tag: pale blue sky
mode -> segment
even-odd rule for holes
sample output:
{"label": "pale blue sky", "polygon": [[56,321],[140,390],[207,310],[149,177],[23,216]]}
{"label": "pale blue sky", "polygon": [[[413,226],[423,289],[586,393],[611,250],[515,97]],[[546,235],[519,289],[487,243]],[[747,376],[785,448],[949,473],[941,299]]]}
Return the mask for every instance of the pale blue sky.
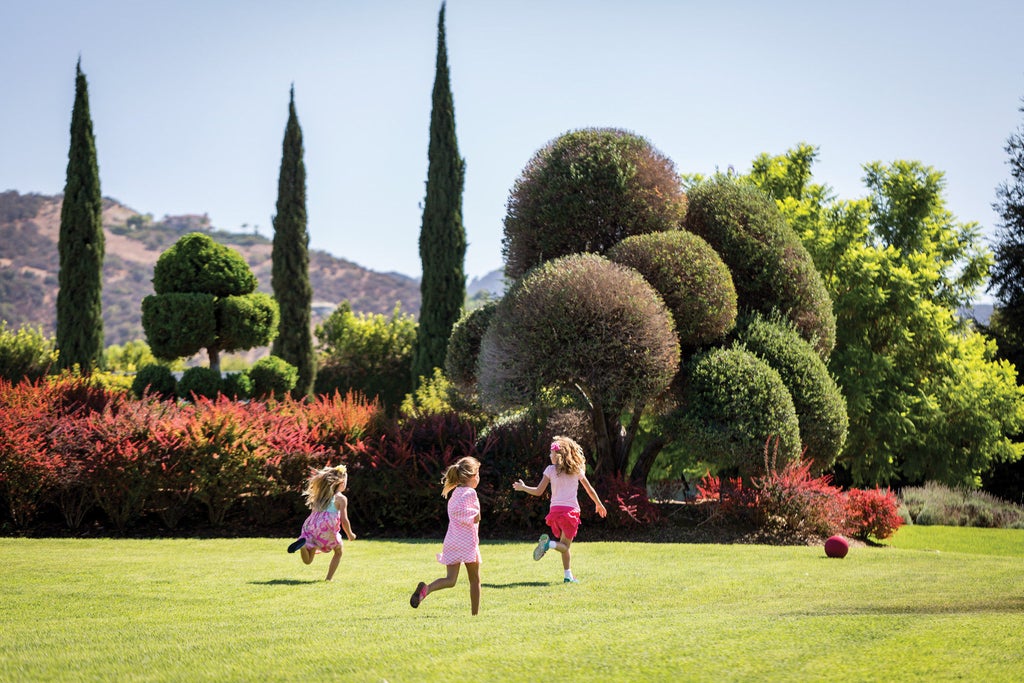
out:
{"label": "pale blue sky", "polygon": [[[447,5],[447,39],[459,145],[467,165],[463,215],[469,243],[465,269],[471,278],[501,267],[502,222],[509,190],[534,151],[565,131],[590,126],[617,126],[644,135],[684,172],[708,173],[731,165],[743,172],[760,152],[781,153],[802,140],[821,147],[815,177],[849,198],[863,195],[862,163],[914,158],[946,172],[948,205],[961,221],[976,221],[991,232],[995,186],[1009,177],[1003,143],[1023,119],[1018,109],[1024,90],[1024,3],[1013,1],[860,0],[856,2],[725,2],[650,0],[450,0]],[[289,88],[293,82],[305,142],[311,246],[378,271],[420,275],[418,247],[436,44],[437,0],[1,0],[0,13],[0,190],[57,194],[64,184],[76,60],[80,54],[89,89],[103,194],[154,216],[207,212],[218,229],[241,230],[244,223],[270,237]]]}

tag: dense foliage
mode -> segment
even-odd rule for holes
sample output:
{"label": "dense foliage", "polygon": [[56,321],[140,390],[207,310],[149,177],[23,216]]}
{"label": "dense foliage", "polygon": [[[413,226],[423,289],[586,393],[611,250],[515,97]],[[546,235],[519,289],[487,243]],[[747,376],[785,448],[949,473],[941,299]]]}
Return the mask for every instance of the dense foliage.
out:
{"label": "dense foliage", "polygon": [[22,325],[17,331],[9,329],[5,320],[0,322],[0,378],[15,382],[24,378],[32,381],[45,376],[56,363],[58,354],[53,339],[48,339],[41,330]]}
{"label": "dense foliage", "polygon": [[466,239],[462,219],[462,197],[466,162],[459,156],[456,134],[454,106],[450,83],[444,27],[445,6],[442,2],[438,20],[436,68],[433,90],[428,159],[428,173],[419,244],[422,270],[419,324],[411,369],[413,383],[418,384],[421,378],[431,378],[434,369],[444,365],[447,343],[453,327],[461,314],[466,296],[464,266]]}
{"label": "dense foliage", "polygon": [[296,367],[298,371],[298,379],[294,390],[297,396],[309,395],[313,388],[317,365],[312,336],[311,307],[313,292],[309,276],[309,263],[306,200],[306,178],[302,134],[296,114],[293,86],[290,93],[289,114],[285,131],[279,177],[272,252],[272,287],[280,312],[280,323],[278,333],[273,342],[271,353]]}
{"label": "dense foliage", "polygon": [[87,82],[79,61],[76,65],[75,97],[70,130],[71,137],[61,214],[58,246],[60,261],[58,280],[56,345],[59,352],[58,363],[61,368],[79,367],[86,374],[101,363],[103,350],[102,277],[105,243],[102,222],[102,200],[96,150],[89,105]]}
{"label": "dense foliage", "polygon": [[273,298],[256,290],[257,280],[245,260],[237,251],[219,244],[203,233],[191,233],[183,237],[160,256],[154,268],[153,282],[155,293],[144,298],[142,304],[142,322],[150,347],[157,358],[169,360],[192,355],[205,347],[209,356],[211,369],[220,373],[220,353],[248,349],[269,344],[278,331],[279,309]]}
{"label": "dense foliage", "polygon": [[579,252],[603,253],[630,235],[679,229],[686,207],[686,200],[674,164],[640,136],[619,129],[583,129],[564,134],[549,143],[535,154],[516,181],[509,198],[504,226],[503,251],[506,278],[514,280],[544,261]]}

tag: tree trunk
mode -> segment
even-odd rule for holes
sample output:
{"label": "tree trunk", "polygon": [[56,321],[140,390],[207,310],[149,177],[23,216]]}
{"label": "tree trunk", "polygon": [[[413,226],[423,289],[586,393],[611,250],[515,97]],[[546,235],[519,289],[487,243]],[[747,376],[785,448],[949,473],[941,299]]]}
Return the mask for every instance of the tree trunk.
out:
{"label": "tree trunk", "polygon": [[658,455],[667,443],[665,439],[660,436],[651,440],[645,447],[634,466],[630,475],[630,482],[646,490],[648,477],[652,466]]}
{"label": "tree trunk", "polygon": [[220,364],[219,349],[211,347],[207,349],[209,359],[210,369],[220,374]]}

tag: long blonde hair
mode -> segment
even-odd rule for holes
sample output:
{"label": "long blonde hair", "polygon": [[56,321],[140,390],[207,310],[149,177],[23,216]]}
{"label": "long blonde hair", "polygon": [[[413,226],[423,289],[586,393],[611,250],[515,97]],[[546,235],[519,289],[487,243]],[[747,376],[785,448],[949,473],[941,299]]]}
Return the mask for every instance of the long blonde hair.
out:
{"label": "long blonde hair", "polygon": [[557,453],[555,464],[556,472],[568,474],[580,474],[585,472],[586,461],[582,447],[574,439],[559,435],[552,438],[551,450]]}
{"label": "long blonde hair", "polygon": [[447,468],[442,476],[441,483],[443,487],[442,492],[442,496],[447,498],[449,493],[456,487],[464,484],[471,478],[479,472],[480,463],[475,457],[467,456],[460,459],[455,463]]}
{"label": "long blonde hair", "polygon": [[323,511],[327,510],[340,485],[347,481],[347,469],[344,464],[333,467],[327,467],[323,469],[314,470],[303,493],[306,499],[306,504],[312,511]]}

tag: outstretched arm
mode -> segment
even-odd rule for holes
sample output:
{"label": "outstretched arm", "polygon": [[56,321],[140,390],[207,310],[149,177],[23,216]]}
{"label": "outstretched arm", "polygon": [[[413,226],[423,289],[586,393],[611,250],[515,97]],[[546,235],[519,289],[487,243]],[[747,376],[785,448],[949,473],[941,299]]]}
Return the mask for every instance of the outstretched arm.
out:
{"label": "outstretched arm", "polygon": [[525,484],[522,479],[520,479],[513,483],[513,489],[517,491],[522,491],[534,496],[541,496],[547,488],[549,483],[548,477],[544,475],[536,487],[531,487]]}
{"label": "outstretched arm", "polygon": [[607,516],[607,511],[604,505],[599,498],[594,489],[585,475],[581,475],[580,481],[588,495],[595,504],[598,515],[603,518]]}
{"label": "outstretched arm", "polygon": [[347,513],[347,498],[340,493],[335,496],[335,506],[339,512],[341,526],[349,541],[354,540],[358,537],[353,533]]}

